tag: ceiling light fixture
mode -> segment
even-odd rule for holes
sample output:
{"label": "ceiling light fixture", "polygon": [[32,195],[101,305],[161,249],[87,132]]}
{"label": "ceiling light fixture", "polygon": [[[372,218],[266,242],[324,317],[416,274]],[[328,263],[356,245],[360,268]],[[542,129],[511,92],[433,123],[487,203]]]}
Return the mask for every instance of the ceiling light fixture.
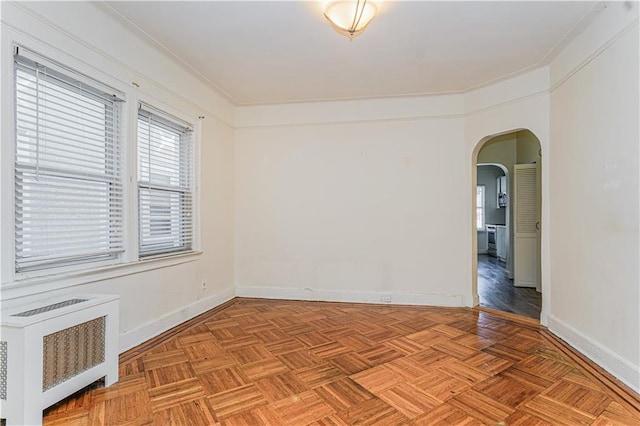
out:
{"label": "ceiling light fixture", "polygon": [[377,6],[373,1],[361,0],[332,0],[327,2],[324,8],[324,16],[338,33],[347,37],[351,40],[362,33],[377,13]]}

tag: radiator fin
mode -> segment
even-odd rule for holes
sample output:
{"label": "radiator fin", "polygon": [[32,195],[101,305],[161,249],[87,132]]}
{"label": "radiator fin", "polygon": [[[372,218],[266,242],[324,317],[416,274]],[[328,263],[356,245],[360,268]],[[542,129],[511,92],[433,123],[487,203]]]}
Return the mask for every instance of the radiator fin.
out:
{"label": "radiator fin", "polygon": [[6,341],[1,341],[0,344],[0,399],[7,400],[7,365],[8,347]]}
{"label": "radiator fin", "polygon": [[74,298],[57,303],[41,307],[34,309],[11,315],[11,316],[22,317],[28,317],[42,313],[47,312],[87,301],[88,299],[82,299]]}
{"label": "radiator fin", "polygon": [[43,337],[43,392],[87,370],[104,362],[105,358],[105,339],[106,317],[102,317],[47,335]]}

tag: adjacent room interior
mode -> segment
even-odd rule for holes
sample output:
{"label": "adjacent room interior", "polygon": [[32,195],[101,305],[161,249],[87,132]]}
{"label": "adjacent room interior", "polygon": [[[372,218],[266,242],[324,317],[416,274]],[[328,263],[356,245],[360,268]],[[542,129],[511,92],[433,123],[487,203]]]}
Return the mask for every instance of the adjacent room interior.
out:
{"label": "adjacent room interior", "polygon": [[0,417],[5,424],[163,424],[208,425],[407,424],[640,424],[639,43],[638,2],[421,2],[355,1],[51,2],[1,2],[0,289]]}
{"label": "adjacent room interior", "polygon": [[481,306],[539,319],[542,301],[541,286],[541,175],[541,147],[537,138],[528,130],[498,136],[487,141],[478,153],[476,204],[477,208],[476,214],[478,271],[478,292]]}

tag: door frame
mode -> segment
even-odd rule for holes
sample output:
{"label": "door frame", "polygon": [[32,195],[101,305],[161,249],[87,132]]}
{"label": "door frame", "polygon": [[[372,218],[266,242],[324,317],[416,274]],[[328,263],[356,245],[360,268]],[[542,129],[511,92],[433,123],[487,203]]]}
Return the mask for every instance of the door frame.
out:
{"label": "door frame", "polygon": [[[537,134],[530,129],[522,127],[503,131],[484,136],[476,142],[471,152],[471,166],[470,181],[471,204],[470,208],[471,240],[471,294],[474,307],[479,305],[479,299],[477,283],[477,274],[478,268],[477,255],[476,207],[476,197],[478,154],[487,142],[497,137],[522,131],[528,131],[537,139],[540,153],[540,194],[539,199],[541,216],[540,221],[542,231],[539,236],[539,271],[541,279],[541,302],[540,324],[547,326],[548,320],[551,288],[548,269],[549,253],[548,247],[549,231],[547,220],[547,208],[548,192],[544,190],[548,188],[548,164],[542,161],[546,146]],[[509,189],[513,183],[509,180]],[[511,236],[510,246],[513,242]],[[511,261],[513,265],[513,257]]]}

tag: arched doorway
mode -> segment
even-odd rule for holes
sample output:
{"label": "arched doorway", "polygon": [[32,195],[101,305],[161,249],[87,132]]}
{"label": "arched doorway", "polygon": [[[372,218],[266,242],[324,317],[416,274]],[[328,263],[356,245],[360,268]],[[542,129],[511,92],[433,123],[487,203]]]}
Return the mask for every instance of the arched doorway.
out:
{"label": "arched doorway", "polygon": [[[541,143],[533,133],[525,129],[518,129],[483,138],[473,151],[473,204],[476,208],[473,244],[473,275],[474,291],[480,306],[539,319],[542,304],[541,267],[541,236],[540,231],[541,199]],[[483,202],[484,213],[479,212]],[[480,215],[486,220],[480,224]]]}

